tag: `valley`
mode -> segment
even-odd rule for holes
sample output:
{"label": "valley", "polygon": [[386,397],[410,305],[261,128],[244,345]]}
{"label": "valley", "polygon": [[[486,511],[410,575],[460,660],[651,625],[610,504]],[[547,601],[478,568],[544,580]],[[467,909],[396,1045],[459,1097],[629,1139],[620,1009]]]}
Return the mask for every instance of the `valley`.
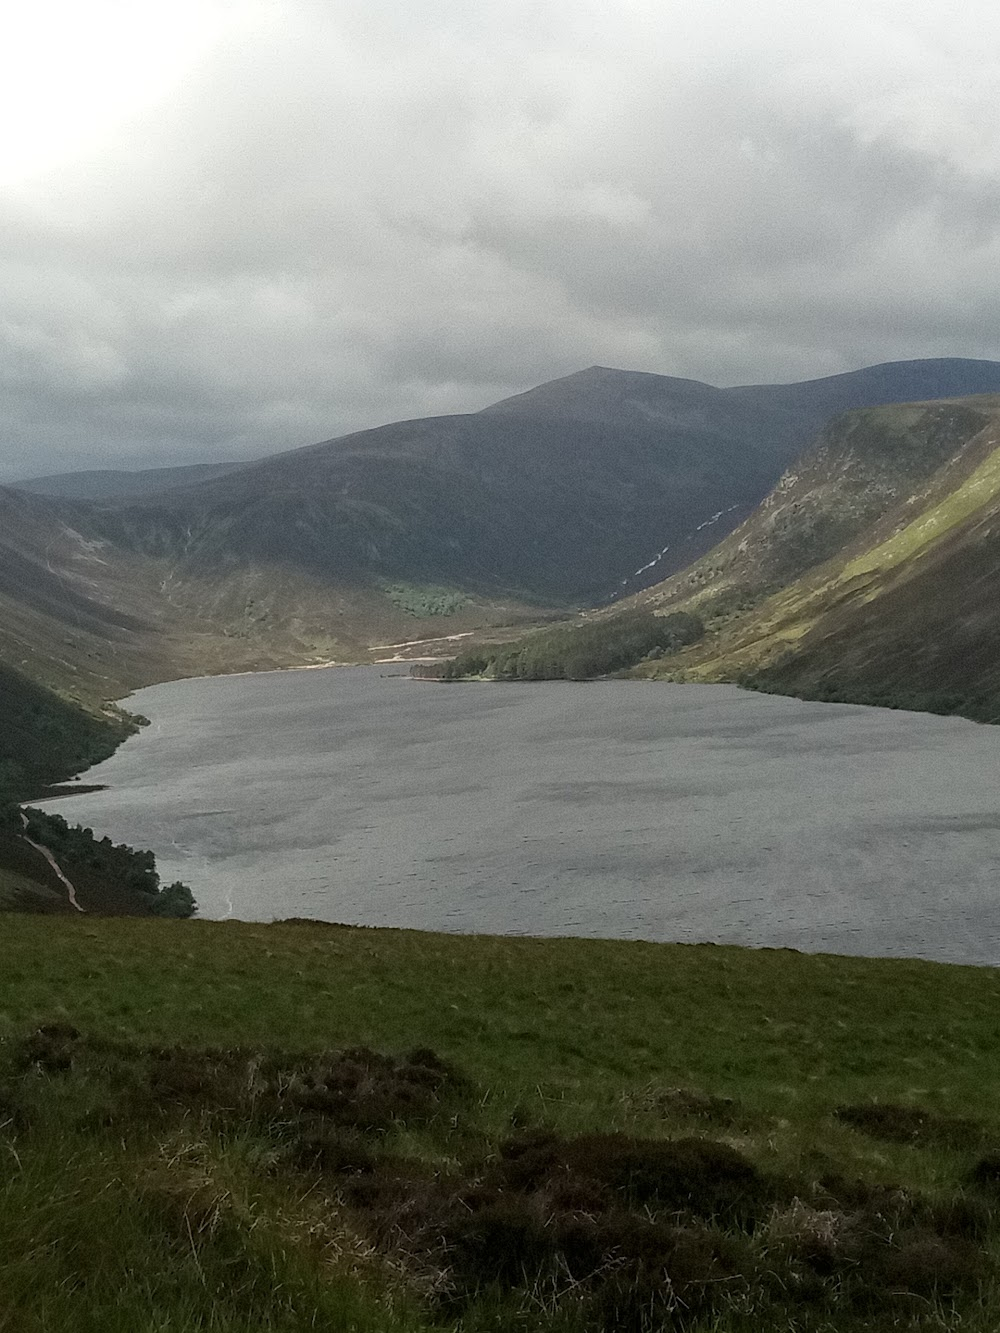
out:
{"label": "valley", "polygon": [[[161,680],[336,663],[458,657],[454,667],[426,668],[429,673],[572,677],[619,672],[678,681],[732,681],[805,697],[916,707],[992,721],[1000,713],[996,618],[992,608],[996,436],[1000,399],[970,390],[1000,390],[1000,365],[956,360],[896,363],[800,384],[721,389],[691,381],[593,367],[471,414],[399,423],[250,463],[124,473],[69,474],[0,489],[0,660],[12,699],[39,688],[39,737],[60,712],[103,739],[78,759],[41,744],[42,763],[6,785],[23,799],[65,778],[118,743],[130,723],[108,703]],[[32,901],[20,848],[7,847],[8,899]],[[24,732],[7,733],[18,755],[31,748]],[[919,389],[924,401],[891,401]],[[52,900],[42,874],[39,902]]]}
{"label": "valley", "polygon": [[1000,1309],[1000,154],[996,5],[580,4],[571,0],[81,4],[18,5],[4,26],[0,214],[0,1333],[999,1333]]}
{"label": "valley", "polygon": [[377,644],[507,628],[508,633],[635,590],[639,571],[651,582],[692,563],[749,514],[827,421],[839,411],[884,402],[1000,390],[1000,366],[990,362],[949,360],[896,363],[800,384],[721,389],[697,382],[595,367],[473,413],[393,424],[237,466],[136,474],[133,494],[119,475],[83,474],[31,481],[26,490],[0,489],[0,660],[89,705],[168,678],[333,661],[365,661]]}
{"label": "valley", "polygon": [[[992,1333],[999,1318],[996,1183],[997,729],[906,708],[999,720],[994,586],[1000,367],[985,362],[902,363],[808,384],[732,389],[594,368],[470,416],[398,424],[213,474],[58,477],[0,493],[0,1207],[0,1330],[35,1333],[129,1333],[172,1325],[230,1333],[291,1333],[319,1322],[347,1333],[595,1333],[605,1327],[731,1333],[781,1327],[803,1333]],[[409,660],[424,657],[428,674],[480,677],[448,685],[409,678]],[[776,693],[892,705],[894,711],[775,697]]]}

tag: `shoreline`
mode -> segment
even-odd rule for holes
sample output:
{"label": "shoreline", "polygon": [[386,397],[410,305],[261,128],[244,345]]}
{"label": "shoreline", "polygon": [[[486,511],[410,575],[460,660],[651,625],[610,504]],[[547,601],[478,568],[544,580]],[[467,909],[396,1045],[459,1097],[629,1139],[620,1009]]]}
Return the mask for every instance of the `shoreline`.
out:
{"label": "shoreline", "polygon": [[[429,655],[425,656],[379,658],[346,661],[334,659],[317,662],[296,663],[283,666],[248,668],[232,671],[202,672],[191,675],[172,676],[133,688],[127,694],[108,702],[112,704],[122,704],[140,691],[162,685],[182,682],[300,671],[308,671],[414,663],[431,663],[450,660],[447,655]],[[404,641],[398,643],[370,646],[369,652],[418,646],[422,644],[434,644],[449,643],[472,636],[478,631],[472,630],[446,636]]]}
{"label": "shoreline", "polygon": [[72,782],[54,784],[34,797],[20,803],[21,807],[30,806],[39,800],[46,802],[71,798],[77,796],[108,790],[110,784],[102,783],[87,784],[82,782],[77,785]]}
{"label": "shoreline", "polygon": [[[206,672],[188,676],[172,676],[135,687],[127,694],[109,702],[121,705],[142,691],[169,684],[230,678],[236,678],[262,674],[275,674],[299,671],[322,670],[360,666],[374,665],[373,663],[357,662],[343,662],[331,660],[325,662],[311,663],[256,669],[243,669],[235,671]],[[122,743],[131,737],[125,737]]]}

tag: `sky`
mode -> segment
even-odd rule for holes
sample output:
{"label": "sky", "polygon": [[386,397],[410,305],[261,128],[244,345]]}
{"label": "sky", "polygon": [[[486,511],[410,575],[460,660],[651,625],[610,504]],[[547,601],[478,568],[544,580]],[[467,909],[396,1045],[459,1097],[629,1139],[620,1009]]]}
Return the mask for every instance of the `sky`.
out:
{"label": "sky", "polygon": [[696,378],[720,385],[805,379],[887,360],[948,355],[1000,359],[1000,9],[983,1],[867,0],[865,6],[829,0],[323,0],[36,0],[4,18],[0,83],[0,480],[92,467],[143,467],[260,456],[397,419],[471,410],[592,363]]}

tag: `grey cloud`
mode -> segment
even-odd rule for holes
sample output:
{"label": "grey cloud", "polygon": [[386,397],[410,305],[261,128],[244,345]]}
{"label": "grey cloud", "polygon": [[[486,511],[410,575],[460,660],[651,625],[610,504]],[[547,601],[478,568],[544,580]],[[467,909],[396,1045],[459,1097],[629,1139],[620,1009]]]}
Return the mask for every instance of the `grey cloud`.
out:
{"label": "grey cloud", "polygon": [[827,0],[806,32],[785,0],[767,0],[751,12],[733,0],[707,0],[695,10],[666,0],[629,0],[621,6],[555,0],[301,3],[261,5],[261,22],[234,21],[224,40],[161,102],[124,122],[100,149],[0,196],[0,383],[6,402],[0,476],[113,463],[138,466],[265,453],[401,417],[470,409],[595,361],[731,383],[827,374],[876,360],[923,355],[998,355],[1000,144],[982,128],[990,90],[989,38],[1000,26],[991,9],[975,4],[944,29],[932,5],[879,0],[865,17]]}

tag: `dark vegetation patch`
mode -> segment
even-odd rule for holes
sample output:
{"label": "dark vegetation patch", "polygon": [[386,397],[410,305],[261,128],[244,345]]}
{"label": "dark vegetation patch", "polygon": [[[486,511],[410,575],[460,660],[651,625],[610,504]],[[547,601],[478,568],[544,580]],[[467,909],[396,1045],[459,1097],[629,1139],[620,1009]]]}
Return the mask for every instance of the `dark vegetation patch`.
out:
{"label": "dark vegetation patch", "polygon": [[869,682],[841,679],[834,673],[819,681],[798,680],[795,675],[797,664],[793,654],[776,667],[741,673],[734,679],[736,684],[759,693],[779,694],[817,702],[842,703],[907,711],[924,712],[942,716],[959,716],[983,723],[1000,724],[1000,693],[991,685],[964,690],[935,688],[917,689],[902,683],[887,684],[874,678]]}
{"label": "dark vegetation patch", "polygon": [[70,910],[66,890],[43,856],[27,839],[49,850],[73,886],[86,913],[186,918],[197,910],[190,888],[179,881],[162,886],[152,852],[114,843],[107,837],[97,838],[90,828],[71,825],[60,815],[32,808],[26,809],[27,827],[17,804],[0,805],[0,865],[29,879],[37,879],[54,891],[54,903],[63,910]]}
{"label": "dark vegetation patch", "polygon": [[464,1085],[459,1073],[430,1050],[417,1049],[402,1057],[390,1057],[362,1047],[295,1057],[273,1052],[239,1049],[203,1049],[180,1046],[140,1046],[116,1040],[83,1037],[71,1024],[46,1024],[11,1046],[9,1061],[16,1074],[79,1075],[104,1086],[108,1095],[102,1106],[101,1122],[108,1125],[196,1115],[210,1122],[254,1124],[276,1131],[283,1125],[293,1126],[296,1144],[313,1133],[313,1126],[336,1126],[365,1131],[383,1131],[393,1124],[424,1124],[437,1113],[445,1090],[453,1095]]}
{"label": "dark vegetation patch", "polygon": [[973,1185],[993,1191],[1000,1191],[1000,1151],[994,1150],[984,1155],[975,1163],[970,1172],[969,1179]]}
{"label": "dark vegetation patch", "polygon": [[622,1102],[633,1110],[658,1112],[666,1116],[680,1116],[720,1127],[733,1127],[750,1123],[753,1119],[737,1099],[708,1093],[695,1088],[679,1087],[662,1088],[651,1085],[636,1092],[623,1095]]}
{"label": "dark vegetation patch", "polygon": [[[193,895],[183,883],[161,886],[151,853],[95,838],[91,830],[71,825],[60,816],[29,810],[29,827],[25,831],[18,804],[104,759],[139,726],[141,720],[114,708],[95,715],[0,664],[0,907],[42,912],[72,911],[65,888],[42,855],[25,841],[24,834],[50,851],[75,887],[82,906],[89,912],[133,915],[190,916],[195,909]],[[3,892],[4,879],[17,886],[15,891]]]}
{"label": "dark vegetation patch", "polygon": [[661,657],[699,639],[705,630],[700,618],[684,611],[661,617],[645,611],[627,611],[577,625],[569,625],[535,633],[513,643],[470,650],[447,663],[412,667],[412,675],[449,680],[482,675],[499,680],[586,679],[628,669],[647,656]]}
{"label": "dark vegetation patch", "polygon": [[[293,1054],[273,1049],[167,1046],[88,1036],[66,1021],[38,1027],[0,1049],[0,1148],[11,1146],[0,1175],[0,1197],[43,1141],[129,1144],[136,1163],[132,1191],[163,1252],[194,1253],[202,1271],[226,1271],[229,1280],[257,1289],[264,1263],[272,1277],[259,1299],[270,1300],[292,1241],[259,1256],[266,1231],[310,1200],[310,1224],[291,1247],[302,1262],[315,1249],[314,1281],[324,1283],[321,1237],[345,1231],[360,1238],[421,1302],[434,1327],[486,1328],[493,1327],[637,1331],[735,1327],[724,1321],[749,1316],[760,1329],[941,1328],[923,1315],[975,1304],[993,1271],[990,1251],[997,1237],[993,1195],[1000,1173],[996,1158],[982,1158],[972,1171],[973,1189],[931,1194],[850,1176],[789,1174],[765,1167],[734,1145],[710,1136],[647,1137],[617,1132],[562,1133],[548,1126],[500,1136],[477,1116],[486,1103],[469,1079],[429,1048],[394,1056],[360,1046]],[[268,1221],[205,1168],[180,1170],[187,1155],[242,1141],[254,1177],[283,1201]],[[730,1100],[685,1089],[667,1089],[681,1116],[732,1114]]]}
{"label": "dark vegetation patch", "polygon": [[917,1146],[962,1149],[974,1148],[982,1143],[985,1131],[981,1123],[971,1118],[940,1115],[922,1108],[892,1103],[870,1103],[839,1106],[834,1113],[838,1120],[872,1137],[889,1142],[911,1144]]}
{"label": "dark vegetation patch", "polygon": [[498,1159],[487,1175],[485,1184],[501,1191],[544,1192],[572,1200],[578,1190],[587,1201],[616,1201],[634,1208],[652,1207],[707,1220],[735,1221],[744,1229],[753,1227],[772,1198],[757,1170],[744,1156],[726,1144],[698,1138],[671,1140],[639,1139],[622,1134],[592,1134],[566,1140],[551,1132],[538,1131],[502,1143]]}
{"label": "dark vegetation patch", "polygon": [[471,602],[468,595],[457,589],[433,585],[416,585],[400,581],[382,584],[382,588],[389,601],[411,616],[422,618],[453,615]]}
{"label": "dark vegetation patch", "polygon": [[993,1270],[987,1249],[995,1221],[991,1211],[959,1195],[940,1202],[900,1188],[870,1187],[859,1181],[791,1179],[763,1172],[732,1146],[708,1139],[650,1140],[615,1134],[569,1137],[542,1131],[503,1140],[488,1160],[447,1172],[431,1172],[417,1163],[359,1153],[357,1144],[338,1140],[333,1155],[301,1162],[305,1169],[331,1169],[340,1177],[338,1195],[372,1242],[388,1255],[406,1255],[423,1274],[434,1273],[435,1309],[459,1316],[490,1292],[492,1298],[546,1292],[553,1303],[576,1303],[584,1328],[669,1329],[740,1309],[800,1320],[787,1326],[807,1328],[811,1318],[900,1318],[926,1304],[974,1299]]}
{"label": "dark vegetation patch", "polygon": [[0,803],[27,799],[36,794],[39,788],[77,773],[110,756],[118,744],[136,730],[137,720],[120,711],[111,709],[99,716],[31,681],[0,662],[0,714],[3,724],[0,728]]}

